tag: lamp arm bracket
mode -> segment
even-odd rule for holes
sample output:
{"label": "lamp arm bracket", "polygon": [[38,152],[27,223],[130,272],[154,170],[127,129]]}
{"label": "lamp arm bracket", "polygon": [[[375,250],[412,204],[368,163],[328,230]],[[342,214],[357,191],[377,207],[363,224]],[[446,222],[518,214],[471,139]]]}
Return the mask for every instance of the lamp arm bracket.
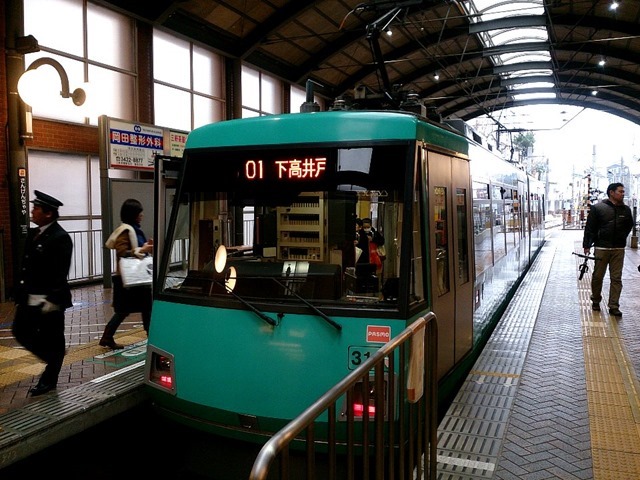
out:
{"label": "lamp arm bracket", "polygon": [[63,66],[55,59],[48,57],[41,57],[29,65],[25,71],[34,70],[44,65],[52,66],[57,72],[61,81],[61,90],[60,95],[64,98],[71,98],[74,104],[78,106],[82,105],[86,99],[86,93],[82,88],[78,88],[71,92],[70,92],[68,76]]}

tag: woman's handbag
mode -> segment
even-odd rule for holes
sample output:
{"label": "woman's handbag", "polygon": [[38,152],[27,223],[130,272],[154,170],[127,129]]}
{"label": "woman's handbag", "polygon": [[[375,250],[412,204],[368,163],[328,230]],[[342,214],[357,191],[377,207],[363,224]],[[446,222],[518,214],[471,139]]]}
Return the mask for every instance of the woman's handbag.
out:
{"label": "woman's handbag", "polygon": [[153,256],[147,256],[141,259],[134,257],[121,257],[119,260],[119,269],[124,287],[148,286],[152,284],[153,268]]}
{"label": "woman's handbag", "polygon": [[121,275],[112,275],[112,282],[113,289],[112,294],[112,305],[115,313],[126,314],[140,312],[150,312],[152,308],[152,289],[149,285],[137,287],[124,287]]}

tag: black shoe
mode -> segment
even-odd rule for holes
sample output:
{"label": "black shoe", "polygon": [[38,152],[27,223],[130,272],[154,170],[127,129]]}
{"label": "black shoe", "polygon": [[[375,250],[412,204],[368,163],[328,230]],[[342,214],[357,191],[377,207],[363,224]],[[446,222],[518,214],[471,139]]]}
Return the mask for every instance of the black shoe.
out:
{"label": "black shoe", "polygon": [[124,347],[124,346],[120,344],[117,344],[113,338],[109,339],[107,339],[103,337],[99,342],[100,347],[101,346],[108,347],[114,350],[121,349],[125,348]]}
{"label": "black shoe", "polygon": [[613,308],[609,310],[610,315],[618,317],[620,317],[622,316],[622,312],[620,310],[616,308]]}
{"label": "black shoe", "polygon": [[32,396],[38,396],[46,393],[56,388],[56,384],[52,384],[38,383],[35,387],[31,388],[29,392]]}
{"label": "black shoe", "polygon": [[599,304],[597,303],[593,303],[592,306],[592,310],[595,311],[600,311],[601,309]]}

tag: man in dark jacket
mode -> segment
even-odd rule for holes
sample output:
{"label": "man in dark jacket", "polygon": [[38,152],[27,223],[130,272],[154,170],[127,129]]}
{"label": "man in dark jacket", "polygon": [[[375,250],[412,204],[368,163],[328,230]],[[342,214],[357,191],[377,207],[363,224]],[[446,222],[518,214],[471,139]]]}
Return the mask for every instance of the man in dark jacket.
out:
{"label": "man in dark jacket", "polygon": [[592,308],[595,312],[600,310],[601,294],[604,276],[609,266],[610,286],[608,303],[609,313],[617,317],[623,316],[618,306],[622,288],[622,274],[625,254],[626,240],[634,225],[634,219],[630,207],[624,204],[625,189],[623,183],[612,183],[607,188],[608,199],[591,206],[588,214],[584,232],[583,243],[584,253],[588,255],[591,247],[595,245],[595,264],[591,284],[591,292]]}
{"label": "man in dark jacket", "polygon": [[45,362],[46,366],[36,386],[29,390],[32,396],[42,395],[56,387],[65,354],[65,309],[72,306],[72,298],[68,277],[73,248],[72,239],[57,221],[59,216],[58,208],[63,205],[61,201],[39,191],[35,191],[36,200],[32,200],[31,220],[38,227],[29,229],[15,293],[16,313],[13,325],[13,335],[25,348]]}

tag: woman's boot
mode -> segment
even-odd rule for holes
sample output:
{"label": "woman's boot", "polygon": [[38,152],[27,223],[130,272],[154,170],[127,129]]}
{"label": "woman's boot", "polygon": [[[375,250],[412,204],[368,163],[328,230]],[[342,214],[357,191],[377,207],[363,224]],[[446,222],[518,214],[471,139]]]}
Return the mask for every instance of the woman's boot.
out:
{"label": "woman's boot", "polygon": [[115,332],[115,328],[110,327],[108,323],[104,331],[103,335],[99,342],[100,346],[108,347],[114,350],[119,349],[123,349],[124,347],[123,345],[116,343],[113,336]]}

